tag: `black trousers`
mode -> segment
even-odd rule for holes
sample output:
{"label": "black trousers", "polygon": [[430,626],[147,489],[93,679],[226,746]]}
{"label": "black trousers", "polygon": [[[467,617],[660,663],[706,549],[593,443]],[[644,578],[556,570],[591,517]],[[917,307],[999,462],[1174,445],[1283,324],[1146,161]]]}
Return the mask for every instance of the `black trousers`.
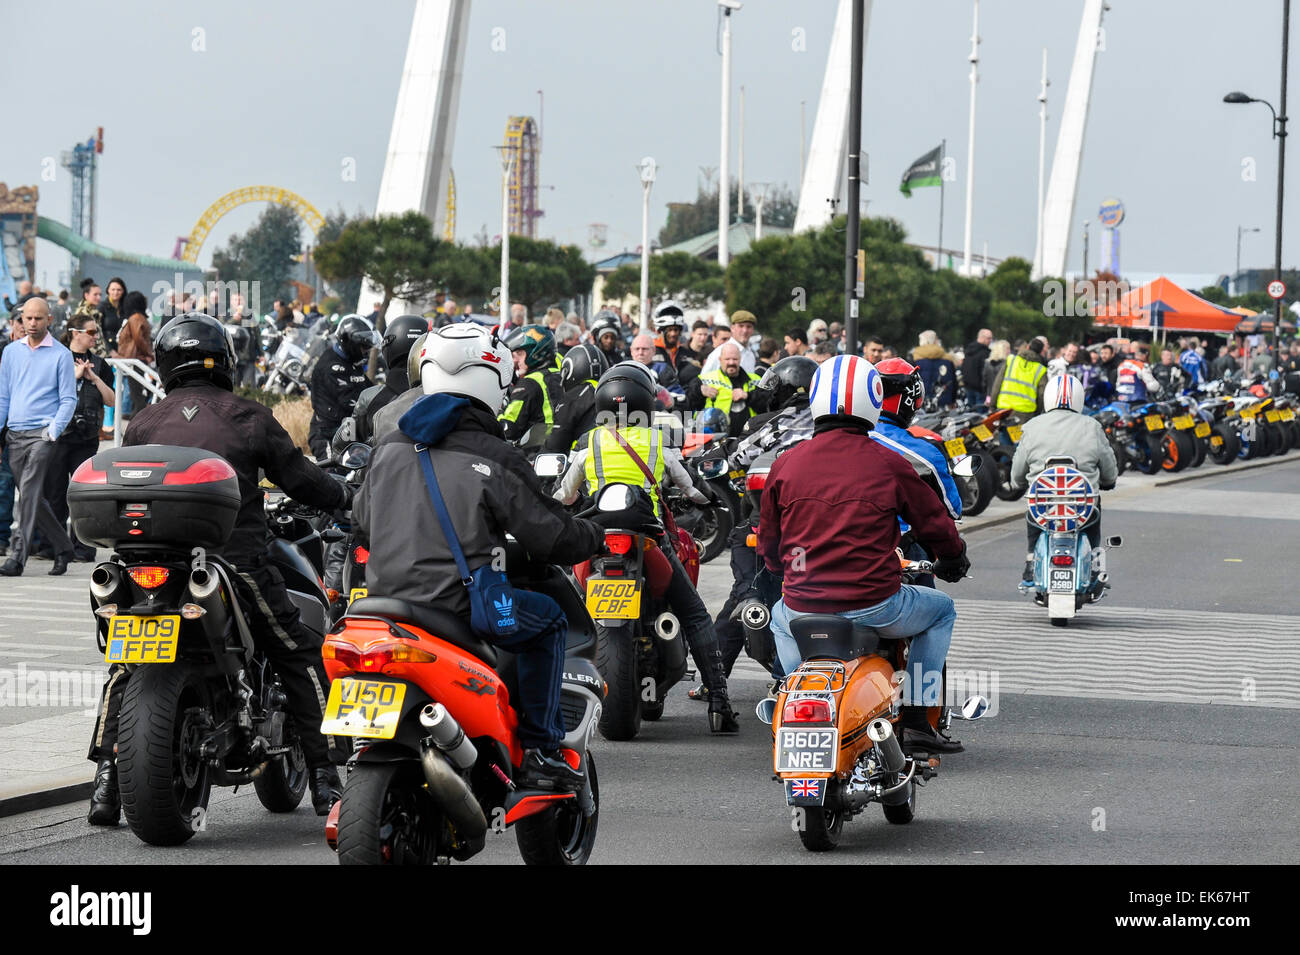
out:
{"label": "black trousers", "polygon": [[752,523],[745,523],[733,529],[728,541],[733,579],[731,591],[714,623],[725,674],[729,677],[744,645],[746,634],[742,623],[730,617],[737,607],[751,593],[760,565],[760,559],[755,548],[748,547],[745,540],[754,530]]}
{"label": "black trousers", "polygon": [[[329,686],[321,655],[322,638],[301,624],[298,611],[288,598],[283,579],[276,567],[264,564],[240,566],[233,582],[240,603],[248,620],[255,646],[266,654],[286,693],[289,709],[309,767],[316,768],[345,760],[350,748],[347,741],[323,736],[320,732]],[[123,666],[114,665],[110,669],[103,691],[88,759],[95,761],[114,757],[121,703],[130,675]]]}
{"label": "black trousers", "polygon": [[679,619],[692,656],[702,681],[711,692],[720,689],[725,693],[726,682],[713,623],[702,600],[671,545],[666,543],[660,547],[672,567],[672,577],[666,595],[670,606]]}
{"label": "black trousers", "polygon": [[[98,452],[99,444],[98,433],[94,438],[74,439],[65,434],[56,444],[44,485],[44,495],[59,522],[66,526],[69,515],[67,496],[71,476],[82,463]],[[94,546],[80,542],[70,530],[69,535],[78,557],[87,556],[94,557]]]}

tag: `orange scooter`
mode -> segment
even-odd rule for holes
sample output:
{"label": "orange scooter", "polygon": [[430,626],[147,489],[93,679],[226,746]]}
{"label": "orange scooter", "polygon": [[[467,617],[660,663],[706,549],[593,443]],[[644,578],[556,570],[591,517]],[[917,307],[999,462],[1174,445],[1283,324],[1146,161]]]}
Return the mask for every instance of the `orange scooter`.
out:
{"label": "orange scooter", "polygon": [[[776,697],[761,700],[755,710],[760,720],[774,726],[773,769],[782,782],[787,803],[797,814],[797,830],[803,846],[810,851],[828,851],[838,844],[844,822],[879,801],[889,822],[902,825],[911,821],[916,811],[916,788],[938,774],[940,757],[918,751],[905,755],[896,729],[900,708],[897,691],[906,668],[908,640],[883,638],[874,629],[856,626],[846,618],[829,614],[811,614],[794,618],[790,626],[804,662],[779,685]],[[932,727],[945,730],[951,718],[974,720],[988,712],[988,699],[974,695],[965,701],[959,715],[939,706],[928,709]],[[902,560],[905,577],[933,572],[931,562]]]}

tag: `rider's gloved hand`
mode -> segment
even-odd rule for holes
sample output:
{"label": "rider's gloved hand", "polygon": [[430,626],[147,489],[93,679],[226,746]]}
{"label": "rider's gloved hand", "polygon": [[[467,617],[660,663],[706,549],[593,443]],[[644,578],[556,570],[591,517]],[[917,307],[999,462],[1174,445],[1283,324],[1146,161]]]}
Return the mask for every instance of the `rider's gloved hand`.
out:
{"label": "rider's gloved hand", "polygon": [[972,565],[966,555],[966,547],[963,541],[961,554],[954,558],[940,557],[934,564],[934,575],[946,581],[952,583],[960,581],[966,574]]}

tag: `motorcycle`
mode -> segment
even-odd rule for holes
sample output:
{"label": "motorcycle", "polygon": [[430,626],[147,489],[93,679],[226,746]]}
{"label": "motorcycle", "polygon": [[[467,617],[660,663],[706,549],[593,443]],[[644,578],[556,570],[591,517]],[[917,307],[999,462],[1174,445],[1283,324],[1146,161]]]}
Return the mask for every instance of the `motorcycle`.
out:
{"label": "motorcycle", "polygon": [[[109,663],[125,666],[132,674],[121,704],[117,757],[123,811],[133,834],[150,845],[180,845],[204,827],[211,787],[252,785],[264,807],[277,813],[293,811],[308,788],[308,768],[287,709],[285,691],[265,655],[256,648],[233,584],[237,569],[212,551],[226,543],[235,525],[241,498],[235,471],[223,458],[201,449],[153,445],[104,450],[81,465],[73,475],[68,496],[74,530],[80,539],[113,549],[113,557],[93,568],[90,589],[99,645]],[[277,535],[269,545],[268,560],[278,569],[305,628],[324,636],[328,602],[319,581],[320,538],[309,534],[298,540]]]}
{"label": "motorcycle", "polygon": [[1111,411],[1115,416],[1111,427],[1116,446],[1117,459],[1121,452],[1125,458],[1125,465],[1147,474],[1153,474],[1159,471],[1182,471],[1195,457],[1193,438],[1187,431],[1170,427],[1163,406],[1153,401],[1127,405],[1121,402],[1113,402],[1102,408],[1099,415]]}
{"label": "motorcycle", "polygon": [[[978,452],[968,452],[964,438],[957,436],[946,438],[916,424],[906,429],[915,436],[927,441],[942,452],[961,496],[963,516],[975,516],[983,512],[995,496],[996,488],[996,466],[988,455]],[[921,477],[933,486],[934,482],[927,473],[918,471]],[[972,467],[957,467],[963,462],[972,462]],[[937,493],[943,496],[943,488],[937,488]]]}
{"label": "motorcycle", "polygon": [[1109,588],[1109,577],[1106,567],[1106,550],[1122,546],[1122,537],[1114,536],[1106,539],[1103,546],[1093,549],[1083,528],[1099,505],[1099,497],[1086,476],[1076,469],[1074,459],[1068,455],[1048,458],[1046,469],[1028,485],[1028,518],[1043,529],[1035,547],[1033,562],[1034,581],[1032,586],[1020,583],[1019,591],[1032,596],[1036,603],[1047,608],[1052,626],[1064,627],[1084,604],[1100,600]]}
{"label": "motorcycle", "polygon": [[323,655],[331,685],[321,732],[352,737],[355,747],[341,799],[326,818],[326,839],[343,865],[428,864],[467,860],[484,849],[489,822],[495,831],[514,828],[521,857],[528,864],[585,865],[594,847],[599,818],[599,792],[595,761],[588,747],[603,706],[604,682],[592,661],[596,645],[596,630],[571,582],[559,568],[531,560],[516,541],[507,541],[506,564],[513,586],[546,594],[557,601],[570,621],[559,702],[565,733],[561,745],[565,760],[586,776],[578,791],[526,789],[519,778],[524,752],[518,736],[518,673],[515,657],[480,640],[461,617],[398,599],[366,596],[357,600],[324,640]]}
{"label": "motorcycle", "polygon": [[[912,822],[917,808],[917,789],[939,774],[940,757],[919,751],[905,755],[899,740],[898,676],[905,672],[909,640],[882,638],[873,628],[855,627],[852,621],[836,615],[816,614],[794,618],[791,628],[804,662],[780,683],[775,696],[758,701],[757,718],[773,727],[773,771],[782,782],[787,805],[796,813],[796,829],[802,844],[808,851],[827,851],[839,844],[844,822],[863,812],[872,803],[881,803],[886,820],[894,825]],[[929,708],[930,724],[937,730],[947,730],[953,719],[977,720],[988,712],[988,700],[974,695],[963,703],[960,714],[943,707]],[[905,578],[933,571],[932,563],[902,560]]]}

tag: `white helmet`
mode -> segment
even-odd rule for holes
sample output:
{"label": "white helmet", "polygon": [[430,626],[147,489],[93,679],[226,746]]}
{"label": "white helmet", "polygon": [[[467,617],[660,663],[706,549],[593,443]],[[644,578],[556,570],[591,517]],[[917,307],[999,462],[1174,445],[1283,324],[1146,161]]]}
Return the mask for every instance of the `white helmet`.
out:
{"label": "white helmet", "polygon": [[669,299],[660,304],[654,311],[654,324],[656,329],[661,330],[671,327],[684,328],[686,324],[683,307],[673,300]]}
{"label": "white helmet", "polygon": [[1078,378],[1070,375],[1058,375],[1049,379],[1046,384],[1043,399],[1044,410],[1061,409],[1067,409],[1077,413],[1082,411],[1084,403],[1084,386]]}
{"label": "white helmet", "polygon": [[499,340],[494,331],[473,323],[453,323],[429,332],[419,350],[417,365],[423,391],[426,395],[442,393],[462,396],[479,401],[493,414],[498,414],[515,377],[515,370],[511,351]]}
{"label": "white helmet", "polygon": [[857,418],[875,426],[878,422],[884,398],[883,382],[875,367],[863,357],[840,355],[821,364],[813,377],[810,390],[810,409],[815,420],[834,415],[843,415]]}

